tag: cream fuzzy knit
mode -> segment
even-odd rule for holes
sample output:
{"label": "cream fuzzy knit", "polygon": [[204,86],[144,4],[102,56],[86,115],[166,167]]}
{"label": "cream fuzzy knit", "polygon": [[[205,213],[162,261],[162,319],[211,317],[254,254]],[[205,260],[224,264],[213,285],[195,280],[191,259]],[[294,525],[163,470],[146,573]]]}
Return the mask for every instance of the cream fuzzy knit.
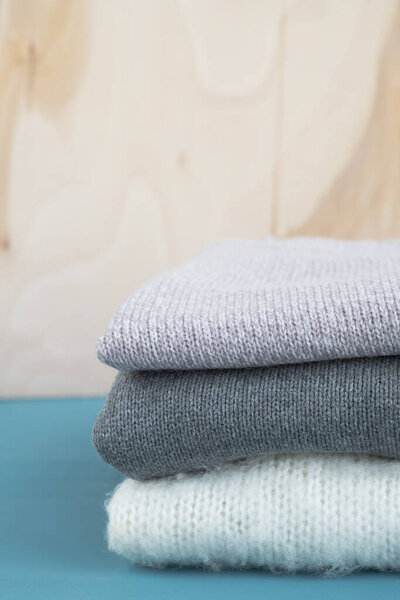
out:
{"label": "cream fuzzy knit", "polygon": [[139,482],[127,479],[116,490],[107,507],[109,519],[108,536],[110,549],[143,565],[204,565],[212,567],[265,567],[279,570],[327,571],[341,573],[360,568],[400,570],[400,463],[384,459],[346,455],[281,455],[247,461],[199,475],[187,475],[155,481]]}

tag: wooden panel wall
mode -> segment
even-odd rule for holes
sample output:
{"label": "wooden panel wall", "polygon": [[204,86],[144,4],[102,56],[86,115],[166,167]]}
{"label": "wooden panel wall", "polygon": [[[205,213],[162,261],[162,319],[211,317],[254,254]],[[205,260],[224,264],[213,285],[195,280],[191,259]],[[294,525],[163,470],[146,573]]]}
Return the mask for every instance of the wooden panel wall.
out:
{"label": "wooden panel wall", "polygon": [[203,245],[223,236],[260,237],[267,235],[324,235],[346,237],[391,237],[400,235],[400,0],[394,0],[91,0],[0,0],[0,395],[91,393],[107,391],[114,372],[95,362],[95,342],[118,303],[135,287],[150,276],[193,255]]}

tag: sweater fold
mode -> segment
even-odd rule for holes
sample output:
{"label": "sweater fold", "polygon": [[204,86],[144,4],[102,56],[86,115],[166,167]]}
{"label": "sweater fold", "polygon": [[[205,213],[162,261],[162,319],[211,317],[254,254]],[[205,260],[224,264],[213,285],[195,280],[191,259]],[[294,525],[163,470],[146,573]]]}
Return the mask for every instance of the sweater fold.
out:
{"label": "sweater fold", "polygon": [[110,549],[140,564],[149,566],[182,565],[206,566],[213,568],[263,567],[274,570],[327,572],[341,574],[357,569],[400,570],[400,463],[372,457],[306,455],[288,456],[282,455],[253,460],[200,475],[187,475],[176,478],[142,482],[127,479],[117,488],[107,506],[108,518],[108,541]]}
{"label": "sweater fold", "polygon": [[106,402],[94,426],[94,442],[103,459],[129,477],[140,479],[166,476],[181,472],[210,469],[226,462],[272,453],[305,452],[354,452],[400,459],[400,357],[384,357],[332,361],[263,368],[232,370],[180,371],[124,373],[118,375]]}
{"label": "sweater fold", "polygon": [[346,358],[400,354],[400,241],[349,241],[315,238],[267,239],[259,241],[230,240],[213,244],[187,263],[153,279],[133,293],[116,312],[105,334],[99,339],[97,348],[99,360],[123,371],[142,370],[235,368],[265,366]]}

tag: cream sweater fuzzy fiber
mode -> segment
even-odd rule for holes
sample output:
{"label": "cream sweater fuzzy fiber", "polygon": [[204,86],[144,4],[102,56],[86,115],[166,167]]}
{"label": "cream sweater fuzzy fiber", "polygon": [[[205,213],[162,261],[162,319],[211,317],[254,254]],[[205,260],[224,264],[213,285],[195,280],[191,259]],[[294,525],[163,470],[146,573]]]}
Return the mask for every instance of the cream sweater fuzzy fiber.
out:
{"label": "cream sweater fuzzy fiber", "polygon": [[109,519],[108,536],[110,549],[140,564],[158,566],[170,564],[189,565],[203,565],[214,568],[231,567],[264,567],[275,570],[294,571],[318,571],[342,573],[361,568],[400,570],[400,463],[384,459],[351,455],[282,455],[246,461],[199,475],[183,475],[173,478],[140,482],[127,479],[117,488],[107,506]]}

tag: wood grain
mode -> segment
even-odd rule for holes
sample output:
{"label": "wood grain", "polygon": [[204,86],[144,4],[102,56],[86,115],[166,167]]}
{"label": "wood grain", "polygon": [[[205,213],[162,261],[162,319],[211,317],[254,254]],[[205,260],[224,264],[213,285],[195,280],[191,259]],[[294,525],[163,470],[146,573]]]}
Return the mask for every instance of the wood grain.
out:
{"label": "wood grain", "polygon": [[105,0],[2,0],[0,10],[0,395],[105,393],[115,373],[95,360],[95,343],[115,308],[131,290],[154,274],[193,255],[202,246],[220,237],[305,234],[347,237],[383,237],[400,235],[400,1],[334,0],[119,0],[112,3]]}

